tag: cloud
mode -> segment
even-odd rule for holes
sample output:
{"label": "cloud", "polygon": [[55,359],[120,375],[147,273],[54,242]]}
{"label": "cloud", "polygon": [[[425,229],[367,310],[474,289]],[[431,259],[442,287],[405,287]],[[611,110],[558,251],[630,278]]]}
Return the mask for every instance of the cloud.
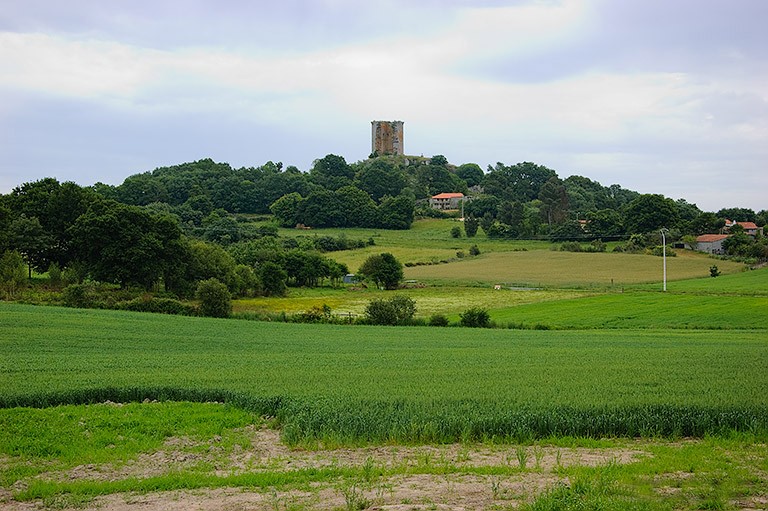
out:
{"label": "cloud", "polygon": [[[224,161],[278,159],[307,168],[312,159],[334,151],[352,160],[367,156],[370,119],[403,119],[406,123],[406,152],[447,155],[452,161],[487,163],[533,160],[556,169],[561,175],[580,174],[608,183],[660,186],[677,190],[695,183],[699,189],[717,188],[717,168],[725,166],[741,176],[745,197],[766,185],[762,170],[768,158],[768,100],[764,85],[768,82],[767,35],[760,25],[768,3],[752,0],[732,4],[686,0],[670,3],[658,0],[617,2],[601,0],[449,2],[389,0],[373,4],[336,0],[309,2],[294,0],[272,4],[235,2],[176,2],[72,0],[68,5],[30,0],[0,11],[0,131],[12,131],[26,116],[25,129],[12,135],[17,166],[34,166],[34,162],[86,160],[97,167],[98,155],[123,178],[145,161],[149,168],[216,154]],[[99,144],[88,157],[67,150],[90,138]],[[44,138],[51,158],[35,160],[34,143]],[[53,129],[63,116],[71,120],[65,135]],[[140,160],[127,152],[144,152]]]}

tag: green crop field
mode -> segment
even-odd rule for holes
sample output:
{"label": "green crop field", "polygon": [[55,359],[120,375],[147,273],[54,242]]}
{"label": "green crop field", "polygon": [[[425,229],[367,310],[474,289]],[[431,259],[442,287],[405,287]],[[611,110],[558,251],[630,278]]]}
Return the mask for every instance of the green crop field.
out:
{"label": "green crop field", "polygon": [[1,312],[0,406],[42,406],[64,403],[140,400],[146,398],[229,401],[257,413],[277,416],[283,425],[283,437],[291,443],[323,438],[341,442],[437,442],[567,435],[582,436],[621,435],[700,435],[735,429],[764,433],[768,425],[768,342],[764,330],[739,330],[724,337],[720,331],[610,330],[549,332],[416,327],[406,328],[300,325],[177,317],[109,311],[89,311],[2,304]]}
{"label": "green crop field", "polygon": [[768,296],[718,296],[683,294],[634,292],[602,295],[556,301],[532,305],[522,305],[491,311],[491,318],[498,322],[528,326],[543,325],[549,328],[566,329],[654,328],[723,329],[759,329],[768,330],[768,314],[754,314],[744,311],[768,311]]}

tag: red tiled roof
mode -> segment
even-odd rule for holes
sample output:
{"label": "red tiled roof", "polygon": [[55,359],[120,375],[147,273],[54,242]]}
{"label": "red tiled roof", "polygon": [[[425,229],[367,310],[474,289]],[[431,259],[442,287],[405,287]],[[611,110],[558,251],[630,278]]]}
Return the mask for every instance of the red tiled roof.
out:
{"label": "red tiled roof", "polygon": [[442,193],[431,197],[434,199],[442,199],[459,198],[463,198],[465,194],[461,193]]}
{"label": "red tiled roof", "polygon": [[729,237],[728,235],[718,234],[707,234],[696,237],[696,242],[714,242],[722,240]]}
{"label": "red tiled roof", "polygon": [[758,229],[757,225],[753,222],[735,222],[739,225],[745,229]]}

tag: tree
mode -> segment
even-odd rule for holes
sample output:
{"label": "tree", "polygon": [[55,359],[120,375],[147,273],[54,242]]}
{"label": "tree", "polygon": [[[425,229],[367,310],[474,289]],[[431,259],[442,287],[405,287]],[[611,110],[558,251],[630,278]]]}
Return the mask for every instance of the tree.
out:
{"label": "tree", "polygon": [[521,202],[515,201],[504,201],[498,206],[497,216],[498,220],[502,223],[509,226],[511,233],[515,236],[519,236],[523,229],[523,223],[525,219],[525,207]]}
{"label": "tree", "polygon": [[287,274],[279,265],[271,261],[268,261],[259,266],[259,275],[262,285],[262,289],[265,296],[281,296],[285,295]]}
{"label": "tree", "polygon": [[403,265],[390,253],[380,253],[382,254],[368,256],[357,272],[366,279],[375,283],[377,287],[382,287],[386,289],[396,289],[403,278]]}
{"label": "tree", "polygon": [[432,164],[420,166],[416,171],[416,175],[418,186],[422,189],[426,196],[432,196],[440,193],[455,192],[467,193],[467,184],[457,176],[448,171],[444,166]]}
{"label": "tree", "polygon": [[321,189],[312,193],[305,199],[299,203],[297,214],[297,221],[308,226],[315,227],[338,227],[342,225],[345,220],[341,211],[341,205],[337,196],[333,191]]}
{"label": "tree", "polygon": [[337,203],[340,208],[340,227],[371,227],[376,225],[377,213],[377,209],[375,203],[367,192],[353,186],[346,186],[339,189],[335,192]]}
{"label": "tree", "polygon": [[467,237],[474,237],[476,234],[479,226],[479,222],[476,217],[471,216],[467,216],[464,220],[464,229]]}
{"label": "tree", "polygon": [[226,283],[233,282],[234,274],[236,263],[233,257],[219,245],[199,240],[194,240],[189,243],[189,254],[187,262],[188,271],[187,275],[187,279],[191,282],[213,279]]}
{"label": "tree", "polygon": [[550,230],[552,229],[552,224],[560,224],[566,219],[568,210],[568,198],[565,187],[562,182],[558,177],[554,176],[547,180],[540,189],[538,197],[542,204],[541,211],[545,217]]}
{"label": "tree", "polygon": [[398,196],[407,185],[406,175],[393,163],[383,158],[376,158],[365,164],[362,167],[357,173],[355,181],[356,186],[368,193],[373,200],[379,202],[384,196]]}
{"label": "tree", "polygon": [[480,166],[474,163],[466,163],[459,166],[456,170],[456,175],[466,183],[467,187],[471,187],[479,185],[482,181],[484,177],[484,174]]}
{"label": "tree", "polygon": [[297,224],[298,212],[303,198],[298,192],[292,192],[291,193],[284,195],[270,205],[270,209],[277,219],[282,227],[292,227]]}
{"label": "tree", "polygon": [[310,172],[310,180],[328,190],[336,190],[344,186],[351,185],[354,178],[354,171],[346,162],[342,156],[329,154],[324,157],[315,161]]}
{"label": "tree", "polygon": [[448,165],[448,161],[446,157],[444,155],[438,154],[438,155],[431,156],[433,157],[429,160],[429,165],[441,166],[445,166]]}
{"label": "tree", "polygon": [[235,218],[227,214],[211,221],[207,226],[203,234],[205,239],[225,246],[240,241],[241,237],[241,229],[239,224]]}
{"label": "tree", "polygon": [[550,178],[558,176],[555,171],[546,167],[529,162],[519,163],[508,167],[499,161],[494,168],[490,166],[483,182],[486,193],[507,200],[527,202],[537,198],[541,188]]}
{"label": "tree", "polygon": [[231,315],[232,309],[231,296],[226,285],[214,278],[199,282],[196,292],[196,297],[200,302],[200,314],[207,317],[225,318]]}
{"label": "tree", "polygon": [[21,254],[17,251],[5,251],[0,259],[0,284],[7,298],[11,299],[15,298],[17,291],[23,287],[27,279],[26,271],[24,265],[24,260]]}
{"label": "tree", "polygon": [[410,297],[402,295],[396,295],[389,299],[376,299],[371,301],[366,308],[365,312],[367,320],[372,324],[381,325],[390,325],[390,326],[407,324],[413,317],[416,311],[415,303]]}
{"label": "tree", "polygon": [[624,232],[624,228],[622,224],[622,218],[619,212],[611,209],[606,209],[588,213],[585,216],[587,222],[586,227],[587,231],[590,235],[598,237],[603,239],[619,235]]}
{"label": "tree", "polygon": [[754,210],[747,208],[725,208],[717,211],[717,217],[734,221],[751,222],[755,222],[756,216]]}
{"label": "tree", "polygon": [[23,255],[28,267],[28,275],[31,279],[33,267],[44,271],[47,266],[47,262],[44,256],[45,251],[49,246],[51,242],[51,238],[47,235],[37,217],[28,218],[23,214],[12,222],[9,228],[10,247],[16,250]]}
{"label": "tree", "polygon": [[84,263],[92,277],[101,281],[118,283],[125,287],[129,284],[138,284],[148,289],[172,267],[179,264],[182,256],[181,231],[176,220],[167,216],[155,216],[138,207],[125,205],[108,200],[100,200],[93,203],[87,213],[80,216],[68,232],[72,237],[72,246],[77,259]]}
{"label": "tree", "polygon": [[676,205],[673,200],[658,194],[645,194],[639,196],[627,205],[625,212],[625,224],[629,233],[644,233],[656,231],[663,227],[675,226],[678,218]]}
{"label": "tree", "polygon": [[703,212],[691,221],[688,226],[688,230],[690,233],[698,235],[716,233],[722,229],[725,223],[723,218],[718,218],[713,212]]}
{"label": "tree", "polygon": [[460,324],[465,327],[486,328],[490,326],[490,316],[487,310],[480,307],[472,307],[460,314]]}
{"label": "tree", "polygon": [[409,229],[413,222],[414,216],[415,201],[411,195],[402,194],[396,197],[385,197],[382,201],[378,209],[378,226],[385,229],[395,229],[404,230]]}

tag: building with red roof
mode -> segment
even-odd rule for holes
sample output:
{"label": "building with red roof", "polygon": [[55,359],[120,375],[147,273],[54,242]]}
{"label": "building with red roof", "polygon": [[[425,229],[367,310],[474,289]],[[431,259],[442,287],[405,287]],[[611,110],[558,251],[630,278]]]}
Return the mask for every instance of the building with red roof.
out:
{"label": "building with red roof", "polygon": [[430,198],[430,206],[435,209],[442,210],[456,210],[460,208],[460,204],[464,199],[465,197],[463,193],[440,193],[442,194],[435,195]]}

